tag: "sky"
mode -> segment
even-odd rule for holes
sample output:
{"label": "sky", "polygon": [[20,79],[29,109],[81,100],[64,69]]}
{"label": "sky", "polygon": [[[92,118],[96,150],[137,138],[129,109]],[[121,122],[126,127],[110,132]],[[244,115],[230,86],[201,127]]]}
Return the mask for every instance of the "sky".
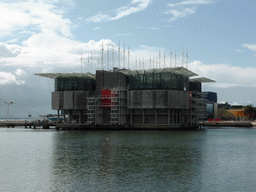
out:
{"label": "sky", "polygon": [[[0,118],[7,118],[7,102],[14,102],[10,106],[10,118],[27,117],[29,113],[34,117],[44,114],[57,113],[51,110],[51,94],[54,90],[54,80],[33,75],[37,73],[48,73],[93,72],[99,69],[109,70],[113,67],[122,67],[133,69],[142,69],[183,66],[196,73],[201,77],[205,77],[215,80],[215,83],[203,83],[203,91],[218,92],[218,103],[227,102],[234,105],[238,104],[245,105],[251,104],[256,106],[256,69],[255,65],[256,51],[255,19],[256,15],[256,0],[121,0],[85,0],[1,0],[0,6]],[[121,66],[119,63],[119,49]]]}

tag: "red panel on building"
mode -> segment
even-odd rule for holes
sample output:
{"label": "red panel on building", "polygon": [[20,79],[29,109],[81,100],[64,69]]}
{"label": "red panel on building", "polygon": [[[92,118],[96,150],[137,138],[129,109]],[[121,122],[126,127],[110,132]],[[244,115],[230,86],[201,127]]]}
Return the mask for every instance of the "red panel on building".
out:
{"label": "red panel on building", "polygon": [[110,99],[111,95],[111,90],[102,90],[102,103],[101,103],[103,108],[110,108],[111,106],[111,97]]}

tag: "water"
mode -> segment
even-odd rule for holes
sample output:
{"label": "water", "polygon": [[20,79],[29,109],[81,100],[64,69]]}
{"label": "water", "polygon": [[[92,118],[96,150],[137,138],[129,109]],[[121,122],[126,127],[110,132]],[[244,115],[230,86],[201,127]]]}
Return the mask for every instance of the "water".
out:
{"label": "water", "polygon": [[60,131],[53,130],[14,128],[0,128],[0,191],[7,191],[254,191],[256,187],[256,162],[256,129],[246,128],[205,129],[194,131],[123,131],[118,132]]}

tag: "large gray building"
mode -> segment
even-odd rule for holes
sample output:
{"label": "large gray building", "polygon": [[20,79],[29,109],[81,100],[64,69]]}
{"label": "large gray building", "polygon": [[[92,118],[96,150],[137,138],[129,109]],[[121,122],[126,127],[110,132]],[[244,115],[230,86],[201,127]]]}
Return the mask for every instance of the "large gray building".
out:
{"label": "large gray building", "polygon": [[160,127],[173,128],[194,125],[205,118],[206,112],[206,100],[204,95],[201,91],[201,84],[205,82],[215,82],[207,78],[191,78],[198,75],[183,67],[177,67],[175,68],[154,69],[144,70],[114,69],[110,71],[101,70],[97,70],[96,74],[86,73],[37,73],[36,75],[55,79],[55,89],[52,93],[52,109],[57,110],[58,114],[68,117],[69,121],[74,121],[79,124],[119,125],[124,125],[134,127]]}

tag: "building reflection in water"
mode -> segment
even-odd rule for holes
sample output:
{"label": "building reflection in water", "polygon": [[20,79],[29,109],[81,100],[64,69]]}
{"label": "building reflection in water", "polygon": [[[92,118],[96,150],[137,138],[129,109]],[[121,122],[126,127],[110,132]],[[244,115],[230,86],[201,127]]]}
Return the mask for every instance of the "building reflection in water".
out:
{"label": "building reflection in water", "polygon": [[52,165],[52,190],[63,190],[76,191],[85,189],[90,191],[97,190],[101,191],[108,190],[122,190],[138,191],[148,189],[158,189],[169,190],[173,189],[190,190],[192,185],[196,189],[200,188],[202,181],[201,165],[202,165],[202,150],[205,140],[201,139],[202,134],[205,138],[205,131],[176,132],[148,131],[131,132],[133,131],[121,132],[104,132],[68,131],[59,131],[55,136],[55,143],[53,151],[54,161]]}

